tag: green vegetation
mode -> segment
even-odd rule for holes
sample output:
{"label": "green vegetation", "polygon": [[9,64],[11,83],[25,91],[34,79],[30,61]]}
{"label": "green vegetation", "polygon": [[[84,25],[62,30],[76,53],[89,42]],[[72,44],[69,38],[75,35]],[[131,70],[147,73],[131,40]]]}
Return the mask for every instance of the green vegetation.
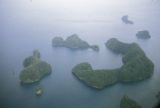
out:
{"label": "green vegetation", "polygon": [[114,38],[111,39],[106,42],[106,47],[110,49],[112,51],[118,54],[122,54],[122,58],[123,64],[120,68],[111,70],[104,69],[100,70],[93,70],[90,64],[86,63],[81,63],[77,65],[72,69],[72,73],[77,77],[88,85],[92,87],[101,89],[105,87],[106,86],[114,84],[117,82],[131,82],[143,80],[148,78],[152,76],[154,68],[154,64],[148,59],[142,49],[135,43],[129,44],[123,43]]}
{"label": "green vegetation", "polygon": [[34,50],[36,51],[33,51],[33,55],[25,59],[23,63],[24,67],[24,68],[21,72],[19,77],[22,83],[33,83],[39,81],[45,76],[51,73],[52,70],[50,64],[46,63],[45,61],[41,61],[40,58],[40,54],[38,50]]}
{"label": "green vegetation", "polygon": [[92,45],[94,46],[89,45],[86,41],[82,40],[77,36],[79,35],[74,34],[72,35],[66,38],[68,39],[64,40],[62,39],[64,38],[59,37],[55,37],[52,41],[52,46],[55,47],[66,47],[72,49],[86,49],[90,48],[96,51],[99,51],[99,47],[96,45]]}
{"label": "green vegetation", "polygon": [[28,67],[29,65],[38,63],[40,58],[40,54],[38,50],[34,50],[33,53],[33,55],[29,57],[28,57],[24,60],[23,65],[24,67]]}
{"label": "green vegetation", "polygon": [[141,106],[135,101],[131,99],[127,96],[123,96],[123,98],[121,100],[120,104],[120,108],[142,108],[142,106]]}
{"label": "green vegetation", "polygon": [[86,83],[86,84],[95,88],[101,89],[105,86],[107,85],[111,85],[117,82],[118,78],[117,80],[118,73],[116,71],[118,70],[93,70],[90,64],[86,63],[81,63],[77,65],[72,69],[73,74],[78,77],[78,78]]}
{"label": "green vegetation", "polygon": [[143,39],[147,39],[151,38],[151,37],[148,31],[146,30],[142,30],[144,31],[138,31],[136,35],[138,37],[136,38]]}
{"label": "green vegetation", "polygon": [[[122,61],[124,65],[120,68],[119,75],[119,80],[125,82],[131,82],[136,81],[143,80],[152,76],[154,68],[154,65],[151,60],[149,60],[146,56],[144,52],[139,46],[138,44],[134,43],[129,44],[123,43],[114,38],[112,38],[106,43],[106,47],[107,47],[112,51],[117,53],[122,54]],[[111,43],[112,41],[113,43],[113,44]]]}

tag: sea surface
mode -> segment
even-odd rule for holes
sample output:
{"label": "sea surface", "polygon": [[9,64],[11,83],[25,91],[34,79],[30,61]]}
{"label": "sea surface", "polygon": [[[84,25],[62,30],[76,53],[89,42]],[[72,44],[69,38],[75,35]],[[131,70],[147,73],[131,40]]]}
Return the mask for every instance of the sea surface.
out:
{"label": "sea surface", "polygon": [[[127,95],[135,100],[145,108],[150,108],[155,104],[157,100],[155,96],[160,90],[160,0],[0,0],[0,108],[119,108],[121,99],[123,95]],[[129,43],[134,42],[138,43],[155,65],[153,77],[137,83],[124,84],[118,83],[112,86],[107,87],[102,90],[97,90],[87,86],[76,78],[72,73],[72,68],[77,64],[83,62],[88,62],[92,65],[94,69],[112,69],[120,67],[122,64],[122,56],[113,53],[104,46],[105,42],[112,37],[119,39],[121,41]],[[32,85],[24,86],[20,85],[19,75],[23,67],[22,63],[25,58],[31,55],[34,49],[38,49],[41,54],[41,59],[51,64],[53,70],[51,75],[46,77],[38,83]],[[81,39],[85,40],[90,44],[96,44],[100,46],[100,51],[96,52],[90,49],[73,51],[66,48],[53,48],[51,43],[53,38],[57,36],[65,38],[75,33],[78,34]],[[135,35],[140,30],[148,30],[152,37],[148,40],[143,40],[137,39]],[[134,25],[124,24],[121,20],[122,15],[128,15],[130,20],[134,21]],[[37,86],[44,88],[44,94],[39,97],[35,96],[34,91]]]}

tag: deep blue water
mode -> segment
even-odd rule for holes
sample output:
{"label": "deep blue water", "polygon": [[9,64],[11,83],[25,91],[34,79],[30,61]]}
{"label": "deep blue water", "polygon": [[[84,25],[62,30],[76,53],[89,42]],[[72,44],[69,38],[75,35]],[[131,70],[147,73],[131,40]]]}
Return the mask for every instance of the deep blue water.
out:
{"label": "deep blue water", "polygon": [[[32,0],[32,2],[29,0],[0,0],[0,76],[0,108],[119,108],[120,100],[125,93],[138,102],[145,108],[151,108],[156,101],[155,96],[160,89],[160,57],[160,44],[159,46],[160,38],[160,1],[144,0],[118,0],[116,3],[116,0],[95,0],[96,2],[90,0],[82,1],[79,0],[75,1],[69,0],[63,4],[64,0]],[[106,88],[100,91],[96,90],[85,85],[72,75],[71,70],[77,64],[83,62],[88,62],[92,65],[94,69],[103,69],[101,68],[111,69],[119,67],[122,65],[121,59],[121,55],[116,55],[105,48],[104,44],[108,39],[114,37],[115,37],[124,42],[135,42],[139,44],[149,58],[154,62],[155,66],[154,75],[149,79],[141,82],[130,84],[117,84]],[[19,82],[19,73],[23,68],[22,63],[25,58],[30,55],[34,49],[38,49],[41,53],[43,59],[52,65],[53,71],[51,75],[43,79],[40,83],[29,86],[21,86]],[[74,51],[64,48],[52,48],[51,43],[53,37],[57,36],[61,36],[65,38],[74,33],[78,34],[80,38],[85,40],[91,44],[98,44],[100,47],[100,52],[95,52],[91,50]],[[144,29],[148,29],[152,37],[150,40],[138,40],[135,35],[138,30],[142,30]],[[128,14],[130,19],[134,21],[135,25],[127,25],[121,22],[121,16]],[[33,91],[37,85],[42,87],[44,90],[44,94],[40,97],[36,97]]]}

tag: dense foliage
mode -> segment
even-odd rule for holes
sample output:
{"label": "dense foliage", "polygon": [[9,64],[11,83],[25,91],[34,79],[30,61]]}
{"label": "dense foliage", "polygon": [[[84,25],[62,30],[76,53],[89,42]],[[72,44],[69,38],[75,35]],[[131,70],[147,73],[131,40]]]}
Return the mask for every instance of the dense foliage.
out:
{"label": "dense foliage", "polygon": [[81,80],[85,82],[90,86],[101,89],[102,88],[107,85],[110,85],[117,82],[118,78],[117,80],[118,73],[116,71],[118,70],[93,70],[90,64],[86,63],[81,63],[77,65],[72,69],[73,74],[74,74]]}
{"label": "dense foliage", "polygon": [[23,63],[24,67],[25,68],[21,71],[20,75],[20,79],[22,83],[33,83],[38,81],[46,75],[50,73],[51,73],[52,70],[50,64],[49,64],[45,62],[40,60],[40,55],[39,51],[35,50],[34,52],[33,50],[33,55],[25,59]]}
{"label": "dense foliage", "polygon": [[93,70],[90,64],[86,63],[81,63],[75,66],[72,70],[73,74],[81,80],[85,82],[87,84],[92,87],[98,88],[100,89],[106,86],[114,84],[119,81],[120,82],[130,82],[143,80],[148,78],[153,75],[154,66],[152,62],[148,59],[142,49],[135,43],[129,44],[123,43],[114,38],[111,39],[106,42],[106,47],[110,49],[112,51],[118,54],[122,54],[122,58],[123,64],[120,68],[111,70],[104,69],[100,70]]}
{"label": "dense foliage", "polygon": [[38,50],[34,50],[33,53],[33,55],[26,58],[23,62],[23,66],[26,67],[32,64],[34,64],[38,63],[40,58],[40,54]]}
{"label": "dense foliage", "polygon": [[55,37],[52,41],[52,46],[55,47],[66,47],[72,49],[86,49],[91,48],[96,51],[99,51],[99,47],[96,45],[92,45],[94,46],[89,45],[86,41],[82,40],[77,36],[79,35],[74,34],[72,35],[66,38],[68,39],[64,40],[62,39],[64,38],[59,37]]}
{"label": "dense foliage", "polygon": [[120,105],[120,108],[142,108],[142,106],[141,106],[135,101],[131,99],[127,96],[126,95],[122,97],[124,98],[121,99]]}
{"label": "dense foliage", "polygon": [[[129,82],[143,80],[153,75],[154,65],[151,60],[148,59],[143,51],[139,46],[138,44],[134,43],[129,44],[123,43],[114,38],[111,39],[107,41],[109,42],[106,43],[106,47],[110,49],[112,51],[118,53],[123,54],[122,56],[122,60],[124,65],[120,68],[119,75],[119,77],[120,81],[127,82]],[[113,44],[111,43],[112,41],[113,43]]]}

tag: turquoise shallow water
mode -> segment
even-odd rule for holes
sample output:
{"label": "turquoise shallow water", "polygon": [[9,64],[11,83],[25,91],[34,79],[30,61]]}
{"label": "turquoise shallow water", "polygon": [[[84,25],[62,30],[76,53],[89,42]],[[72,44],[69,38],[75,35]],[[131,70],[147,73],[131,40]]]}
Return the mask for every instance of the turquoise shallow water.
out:
{"label": "turquoise shallow water", "polygon": [[[43,4],[42,0],[32,0],[32,3],[28,0],[1,0],[0,3],[0,58],[0,107],[3,108],[48,108],[119,108],[119,103],[122,96],[126,94],[140,103],[145,108],[150,108],[156,101],[155,95],[160,89],[159,84],[160,86],[160,61],[159,57],[160,53],[160,48],[159,44],[160,40],[159,33],[160,35],[160,24],[159,20],[160,16],[160,2],[148,0],[121,0],[117,3],[99,1],[97,3],[89,4],[83,4],[79,5],[75,2],[70,2],[67,4],[63,4],[61,0],[52,2],[48,0],[45,1],[51,5]],[[71,70],[77,63],[86,62],[91,63],[94,69],[98,69],[105,68],[109,69],[116,68],[122,65],[121,59],[121,55],[116,55],[105,48],[104,44],[110,37],[115,37],[124,42],[137,42],[146,53],[149,58],[155,63],[155,69],[153,77],[147,80],[138,83],[126,84],[117,84],[106,88],[100,91],[88,87],[78,80],[72,75]],[[52,65],[53,69],[52,74],[37,84],[29,86],[21,86],[18,79],[24,58],[30,55],[34,49],[39,49],[43,59]],[[91,50],[74,51],[64,48],[52,48],[51,43],[52,38],[56,36],[61,36],[65,38],[73,33],[77,33],[79,37],[91,44],[98,44],[100,47],[100,52],[95,52]],[[144,29],[149,30],[152,37],[150,40],[138,40],[135,35],[138,30],[142,30]],[[126,25],[121,22],[121,16],[125,15],[128,14],[130,19],[134,21],[135,25]],[[40,97],[36,97],[32,91],[37,85],[44,88],[44,94]]]}

